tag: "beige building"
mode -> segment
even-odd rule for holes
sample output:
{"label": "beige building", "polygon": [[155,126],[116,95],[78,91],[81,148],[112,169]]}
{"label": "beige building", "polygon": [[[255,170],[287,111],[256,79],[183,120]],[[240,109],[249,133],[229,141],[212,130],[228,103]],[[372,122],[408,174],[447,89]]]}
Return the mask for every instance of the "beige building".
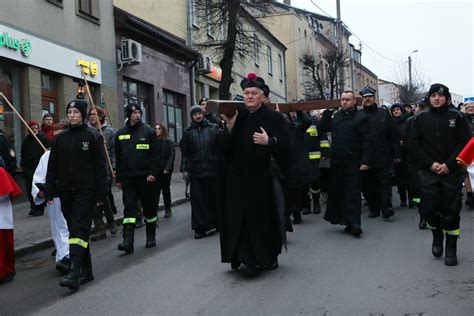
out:
{"label": "beige building", "polygon": [[380,79],[378,81],[378,87],[379,103],[380,105],[384,105],[391,106],[392,104],[401,102],[400,97],[400,92],[399,87],[396,83],[387,81]]}
{"label": "beige building", "polygon": [[[246,47],[247,51],[245,53],[237,49],[234,58],[234,63],[232,72],[233,82],[230,89],[230,93],[234,97],[242,95],[240,84],[241,80],[250,72],[255,72],[258,76],[262,77],[270,88],[270,99],[274,102],[286,102],[287,98],[285,66],[285,55],[286,47],[256,19],[251,14],[244,10],[242,14],[243,28],[247,34],[251,34],[253,43],[250,47]],[[195,91],[196,101],[203,97],[214,99],[219,99],[218,89],[222,71],[219,66],[219,62],[222,57],[216,50],[210,49],[205,50],[200,50],[201,54],[201,59],[195,68]],[[207,22],[200,19],[196,15],[191,18],[192,24],[191,41],[193,46],[194,45],[218,38],[222,38],[224,31],[217,34],[210,34],[207,26]],[[195,13],[191,5],[191,14]]]}
{"label": "beige building", "polygon": [[[258,13],[258,20],[266,27],[279,39],[287,46],[287,61],[286,65],[288,92],[288,99],[293,100],[304,99],[310,92],[305,87],[305,83],[310,80],[309,75],[303,68],[301,61],[302,57],[309,54],[313,55],[320,64],[320,76],[322,82],[327,82],[328,76],[328,62],[323,57],[325,53],[337,50],[336,39],[337,41],[336,24],[335,19],[275,2],[269,12],[262,12]],[[343,27],[342,47],[347,51],[349,47],[349,37],[351,34]],[[343,75],[346,88],[351,88],[349,67],[344,68]],[[324,90],[325,98],[329,98],[329,87],[326,86]]]}
{"label": "beige building", "polygon": [[361,56],[361,51],[356,49],[351,45],[352,50],[351,57],[351,65],[353,86],[352,90],[357,93],[363,89],[364,87],[369,86],[377,90],[376,97],[378,98],[380,97],[378,85],[378,78],[376,74],[375,74],[369,69],[362,65]]}

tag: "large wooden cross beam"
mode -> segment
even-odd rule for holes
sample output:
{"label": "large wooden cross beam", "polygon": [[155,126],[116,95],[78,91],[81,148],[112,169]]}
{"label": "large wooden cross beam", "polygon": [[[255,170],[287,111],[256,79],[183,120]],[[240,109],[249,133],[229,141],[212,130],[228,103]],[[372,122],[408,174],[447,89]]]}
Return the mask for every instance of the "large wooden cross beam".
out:
{"label": "large wooden cross beam", "polygon": [[[287,103],[278,103],[279,110],[284,113],[296,111],[306,111],[322,109],[335,108],[339,108],[341,104],[341,100],[338,99],[334,100],[319,100],[299,102]],[[228,116],[232,116],[235,112],[235,110],[242,110],[246,108],[244,102],[238,101],[216,100],[207,100],[207,111],[217,114],[223,114]],[[276,103],[270,103],[265,105],[274,110],[276,109]],[[356,106],[362,106],[361,98],[357,98],[357,102]]]}

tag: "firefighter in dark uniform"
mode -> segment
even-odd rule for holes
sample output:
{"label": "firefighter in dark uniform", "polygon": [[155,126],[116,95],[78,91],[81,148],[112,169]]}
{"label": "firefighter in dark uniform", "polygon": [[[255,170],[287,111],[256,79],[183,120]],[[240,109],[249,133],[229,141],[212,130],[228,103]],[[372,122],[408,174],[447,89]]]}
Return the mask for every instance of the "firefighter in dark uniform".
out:
{"label": "firefighter in dark uniform", "polygon": [[105,152],[103,138],[98,131],[88,126],[85,122],[87,114],[87,102],[83,100],[74,100],[69,103],[66,108],[67,117],[69,122],[69,128],[56,136],[53,141],[49,160],[45,186],[45,198],[48,203],[54,203],[54,197],[59,196],[62,211],[67,222],[69,233],[69,250],[71,262],[71,271],[61,279],[60,285],[71,290],[78,290],[79,286],[94,279],[90,254],[89,239],[92,218],[95,207],[104,203],[107,192],[107,181]]}
{"label": "firefighter in dark uniform", "polygon": [[471,134],[466,120],[463,114],[451,106],[451,96],[447,86],[437,83],[431,86],[427,95],[429,99],[429,111],[423,112],[416,116],[410,134],[410,146],[415,159],[420,167],[421,193],[421,210],[433,234],[432,253],[437,258],[443,256],[443,240],[446,235],[445,264],[449,266],[457,265],[456,244],[459,236],[460,212],[462,208],[462,184],[466,170],[457,164],[456,158],[470,138]]}
{"label": "firefighter in dark uniform", "polygon": [[368,165],[370,168],[362,173],[362,189],[369,205],[369,218],[379,217],[381,210],[383,218],[389,218],[394,215],[391,199],[392,197],[392,190],[391,179],[389,170],[393,163],[398,163],[400,160],[399,148],[400,142],[396,128],[389,112],[378,107],[375,101],[375,96],[376,90],[367,86],[359,92],[363,98],[362,103],[363,103],[364,111],[369,118],[369,124],[372,128],[373,140],[372,145],[374,152]]}
{"label": "firefighter in dark uniform", "polygon": [[321,213],[320,200],[321,185],[320,182],[320,167],[319,165],[321,157],[329,157],[329,150],[330,146],[327,138],[327,134],[320,129],[320,123],[317,117],[311,115],[311,126],[306,130],[305,141],[306,147],[308,151],[308,157],[311,163],[313,176],[314,179],[310,186],[307,186],[303,192],[303,214],[311,214],[311,199],[312,201],[312,211],[315,215]]}
{"label": "firefighter in dark uniform", "polygon": [[158,139],[153,129],[149,126],[141,121],[142,111],[140,107],[136,104],[130,104],[125,107],[125,112],[127,119],[126,126],[119,130],[115,137],[116,171],[116,178],[117,186],[122,189],[123,193],[124,212],[123,225],[123,242],[118,245],[118,249],[127,253],[132,253],[134,250],[134,229],[136,221],[139,200],[141,202],[146,223],[146,248],[155,247],[156,243],[157,208],[156,187],[156,178],[159,172],[159,156]]}

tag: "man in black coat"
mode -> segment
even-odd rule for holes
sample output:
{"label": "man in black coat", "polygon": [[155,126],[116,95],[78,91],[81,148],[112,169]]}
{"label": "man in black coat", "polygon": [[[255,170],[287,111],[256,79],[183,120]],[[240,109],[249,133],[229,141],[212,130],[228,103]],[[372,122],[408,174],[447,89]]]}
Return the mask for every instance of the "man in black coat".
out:
{"label": "man in black coat", "polygon": [[[44,153],[44,150],[31,133],[25,138],[22,144],[21,151],[21,159],[20,166],[22,167],[23,175],[25,182],[26,192],[30,205],[30,211],[27,215],[36,216],[40,216],[44,214],[44,204],[36,205],[33,196],[31,195],[32,187],[32,182],[34,173],[41,157]],[[40,125],[34,120],[28,122],[28,125],[46,148],[50,148],[51,144],[44,134],[40,132]]]}
{"label": "man in black coat", "polygon": [[204,117],[204,112],[200,106],[193,106],[190,111],[192,121],[189,127],[187,127],[180,142],[180,147],[182,155],[181,166],[180,170],[183,174],[184,179],[190,181],[190,193],[192,216],[192,228],[195,232],[195,239],[199,239],[205,237],[208,231],[212,230],[217,228],[217,206],[216,177],[218,158],[218,137],[222,131],[217,124],[211,123]]}
{"label": "man in black coat", "polygon": [[15,171],[16,167],[16,165],[15,153],[11,144],[6,137],[3,131],[3,130],[0,129],[0,166],[4,167],[12,176]]}
{"label": "man in black coat", "polygon": [[353,236],[358,237],[362,234],[361,223],[361,197],[360,172],[368,170],[368,166],[372,153],[371,143],[372,137],[367,115],[362,111],[358,111],[356,107],[356,98],[354,92],[348,90],[342,94],[341,101],[341,110],[337,112],[330,123],[332,112],[327,110],[323,113],[322,124],[330,128],[332,139],[330,151],[330,181],[328,189],[328,195],[327,208],[324,217],[324,219],[332,224],[340,224],[346,226],[345,231],[352,234]]}
{"label": "man in black coat", "polygon": [[463,179],[466,171],[457,164],[456,158],[469,140],[471,136],[468,124],[463,114],[451,106],[451,96],[447,86],[437,83],[431,86],[427,95],[430,109],[417,115],[411,130],[410,139],[410,147],[414,157],[420,168],[421,192],[421,212],[426,218],[428,225],[433,234],[432,253],[434,257],[441,257],[443,253],[443,247],[444,235],[446,239],[446,245],[445,264],[449,266],[457,265],[457,240],[459,236],[460,218],[459,214],[462,208],[462,201],[461,196]]}
{"label": "man in black coat", "polygon": [[273,191],[271,167],[273,157],[283,173],[287,173],[289,162],[289,150],[290,146],[288,124],[280,114],[263,105],[264,96],[262,88],[265,84],[264,80],[252,73],[247,76],[241,83],[244,93],[245,110],[240,111],[231,117],[224,116],[226,124],[221,141],[222,148],[227,164],[226,172],[225,199],[226,204],[219,214],[220,224],[221,258],[223,262],[230,262],[233,269],[239,269],[242,273],[255,274],[259,268],[270,269],[275,269],[278,265],[277,257],[281,252],[282,241]]}
{"label": "man in black coat", "polygon": [[389,218],[394,215],[391,199],[392,193],[391,177],[389,171],[392,164],[400,162],[399,145],[400,140],[397,136],[397,132],[394,124],[389,112],[379,108],[375,102],[375,94],[376,90],[368,86],[360,91],[363,101],[364,111],[369,118],[368,123],[372,130],[373,138],[372,145],[374,152],[368,164],[369,169],[362,172],[362,189],[369,205],[369,218],[379,217],[381,210],[383,218]]}

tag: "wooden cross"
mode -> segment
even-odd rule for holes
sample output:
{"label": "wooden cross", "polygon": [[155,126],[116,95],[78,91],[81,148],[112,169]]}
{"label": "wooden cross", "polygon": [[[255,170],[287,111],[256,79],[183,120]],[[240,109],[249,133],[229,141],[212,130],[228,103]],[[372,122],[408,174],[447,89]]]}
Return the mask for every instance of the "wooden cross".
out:
{"label": "wooden cross", "polygon": [[[339,108],[341,105],[341,100],[337,99],[332,100],[319,100],[299,102],[285,103],[277,103],[280,111],[285,113],[289,112],[298,111],[306,111],[322,109],[335,108]],[[235,112],[235,110],[240,111],[244,110],[245,106],[244,102],[238,101],[216,100],[208,100],[206,104],[207,104],[207,111],[212,113],[219,114],[223,114],[227,116],[232,116]],[[270,103],[264,105],[274,110],[276,109],[276,103]],[[357,102],[356,106],[362,106],[362,98],[356,98]]]}

